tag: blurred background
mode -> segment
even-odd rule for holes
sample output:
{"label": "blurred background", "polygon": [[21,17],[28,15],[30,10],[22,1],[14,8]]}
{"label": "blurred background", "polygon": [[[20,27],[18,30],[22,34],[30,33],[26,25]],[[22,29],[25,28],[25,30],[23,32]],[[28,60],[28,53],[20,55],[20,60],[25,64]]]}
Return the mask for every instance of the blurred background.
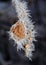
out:
{"label": "blurred background", "polygon": [[24,0],[28,2],[28,8],[30,11],[32,18],[31,18],[33,23],[34,22],[35,22],[34,26],[35,25],[36,32],[37,30],[37,35],[36,40],[38,41],[34,42],[33,40],[33,42],[35,46],[35,52],[32,53],[34,54],[31,62],[28,58],[26,58],[21,52],[17,52],[16,47],[15,45],[14,47],[14,41],[13,40],[9,40],[9,34],[6,32],[9,31],[11,26],[18,20],[17,15],[15,9],[12,5],[12,4],[11,0],[0,0],[0,65],[46,65],[46,0]]}

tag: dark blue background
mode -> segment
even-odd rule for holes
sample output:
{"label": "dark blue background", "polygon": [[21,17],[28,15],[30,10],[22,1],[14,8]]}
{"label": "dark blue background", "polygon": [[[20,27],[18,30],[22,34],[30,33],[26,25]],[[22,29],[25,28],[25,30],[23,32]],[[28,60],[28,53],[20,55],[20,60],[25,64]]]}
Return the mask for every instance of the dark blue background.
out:
{"label": "dark blue background", "polygon": [[[35,22],[34,26],[35,24],[35,28],[37,31],[37,38],[36,36],[37,42],[34,42],[35,46],[35,50],[34,54],[33,59],[32,61],[29,61],[28,58],[25,58],[24,55],[20,54],[18,54],[20,53],[16,51],[16,47],[13,46],[14,41],[12,40],[9,41],[9,36],[7,32],[5,31],[9,31],[10,28],[12,24],[14,24],[16,22],[17,18],[13,21],[8,20],[10,21],[6,20],[8,21],[4,20],[0,20],[0,65],[46,65],[46,0],[25,0],[28,1],[28,7],[31,11],[30,10],[33,22]],[[5,0],[6,3],[6,1],[9,2],[11,2],[9,0]],[[3,3],[4,0],[0,0],[0,3],[2,1]]]}

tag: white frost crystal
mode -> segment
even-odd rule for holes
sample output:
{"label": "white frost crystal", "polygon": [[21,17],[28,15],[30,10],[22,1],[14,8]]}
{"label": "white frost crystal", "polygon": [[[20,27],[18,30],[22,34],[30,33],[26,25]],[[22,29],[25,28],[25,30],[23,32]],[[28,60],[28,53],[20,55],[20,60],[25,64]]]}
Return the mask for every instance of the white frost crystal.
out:
{"label": "white frost crystal", "polygon": [[18,23],[16,23],[11,26],[9,34],[10,34],[10,40],[12,38],[15,42],[16,45],[17,43],[17,50],[20,49],[21,51],[21,47],[25,52],[26,57],[27,57],[31,60],[33,53],[32,55],[32,51],[36,50],[35,49],[33,42],[34,40],[35,42],[35,34],[36,34],[32,20],[30,20],[29,16],[30,18],[30,14],[29,11],[27,7],[27,2],[23,1],[22,2],[19,0],[12,0],[13,5],[15,6],[16,10],[19,20],[16,22]]}

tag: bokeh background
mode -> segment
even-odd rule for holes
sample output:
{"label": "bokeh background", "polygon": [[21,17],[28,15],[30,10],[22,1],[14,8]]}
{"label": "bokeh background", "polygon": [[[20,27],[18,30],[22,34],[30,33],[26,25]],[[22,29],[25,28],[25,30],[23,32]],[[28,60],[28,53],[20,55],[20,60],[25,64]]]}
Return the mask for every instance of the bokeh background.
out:
{"label": "bokeh background", "polygon": [[46,0],[24,0],[28,2],[28,8],[30,11],[32,18],[31,18],[33,23],[34,22],[35,22],[34,26],[35,24],[35,28],[37,32],[37,38],[36,36],[37,41],[35,42],[33,42],[35,46],[35,52],[33,52],[34,54],[31,62],[28,58],[26,58],[21,52],[17,52],[16,47],[15,45],[14,47],[14,41],[13,40],[9,40],[9,34],[6,32],[9,31],[11,26],[18,20],[17,15],[15,9],[12,5],[12,4],[11,0],[0,0],[0,65],[46,65]]}

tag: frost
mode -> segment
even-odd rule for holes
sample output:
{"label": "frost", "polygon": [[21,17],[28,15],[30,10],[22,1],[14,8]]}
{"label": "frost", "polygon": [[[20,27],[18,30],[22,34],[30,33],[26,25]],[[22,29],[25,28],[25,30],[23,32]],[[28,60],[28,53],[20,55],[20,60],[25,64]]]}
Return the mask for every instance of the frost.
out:
{"label": "frost", "polygon": [[[24,24],[25,31],[24,32],[25,32],[25,37],[23,39],[20,39],[18,40],[18,38],[15,36],[15,34],[13,33],[13,31],[10,30],[9,34],[10,34],[10,39],[13,39],[16,45],[17,44],[17,50],[21,49],[20,50],[23,49],[25,52],[26,57],[28,57],[30,61],[33,55],[32,53],[32,51],[34,51],[35,50],[35,46],[34,46],[33,41],[35,41],[35,34],[36,34],[36,32],[34,28],[34,26],[32,20],[31,21],[29,17],[30,15],[28,8],[27,8],[27,2],[23,1],[22,2],[20,0],[12,0],[12,3],[14,6],[16,10],[18,18],[20,19],[18,21],[20,24],[23,23]],[[16,23],[14,25],[12,25],[10,29],[15,28],[16,27]],[[26,33],[29,32],[29,34]],[[27,45],[27,44],[29,44]],[[26,44],[26,45],[25,45]],[[25,47],[24,47],[25,46]]]}

